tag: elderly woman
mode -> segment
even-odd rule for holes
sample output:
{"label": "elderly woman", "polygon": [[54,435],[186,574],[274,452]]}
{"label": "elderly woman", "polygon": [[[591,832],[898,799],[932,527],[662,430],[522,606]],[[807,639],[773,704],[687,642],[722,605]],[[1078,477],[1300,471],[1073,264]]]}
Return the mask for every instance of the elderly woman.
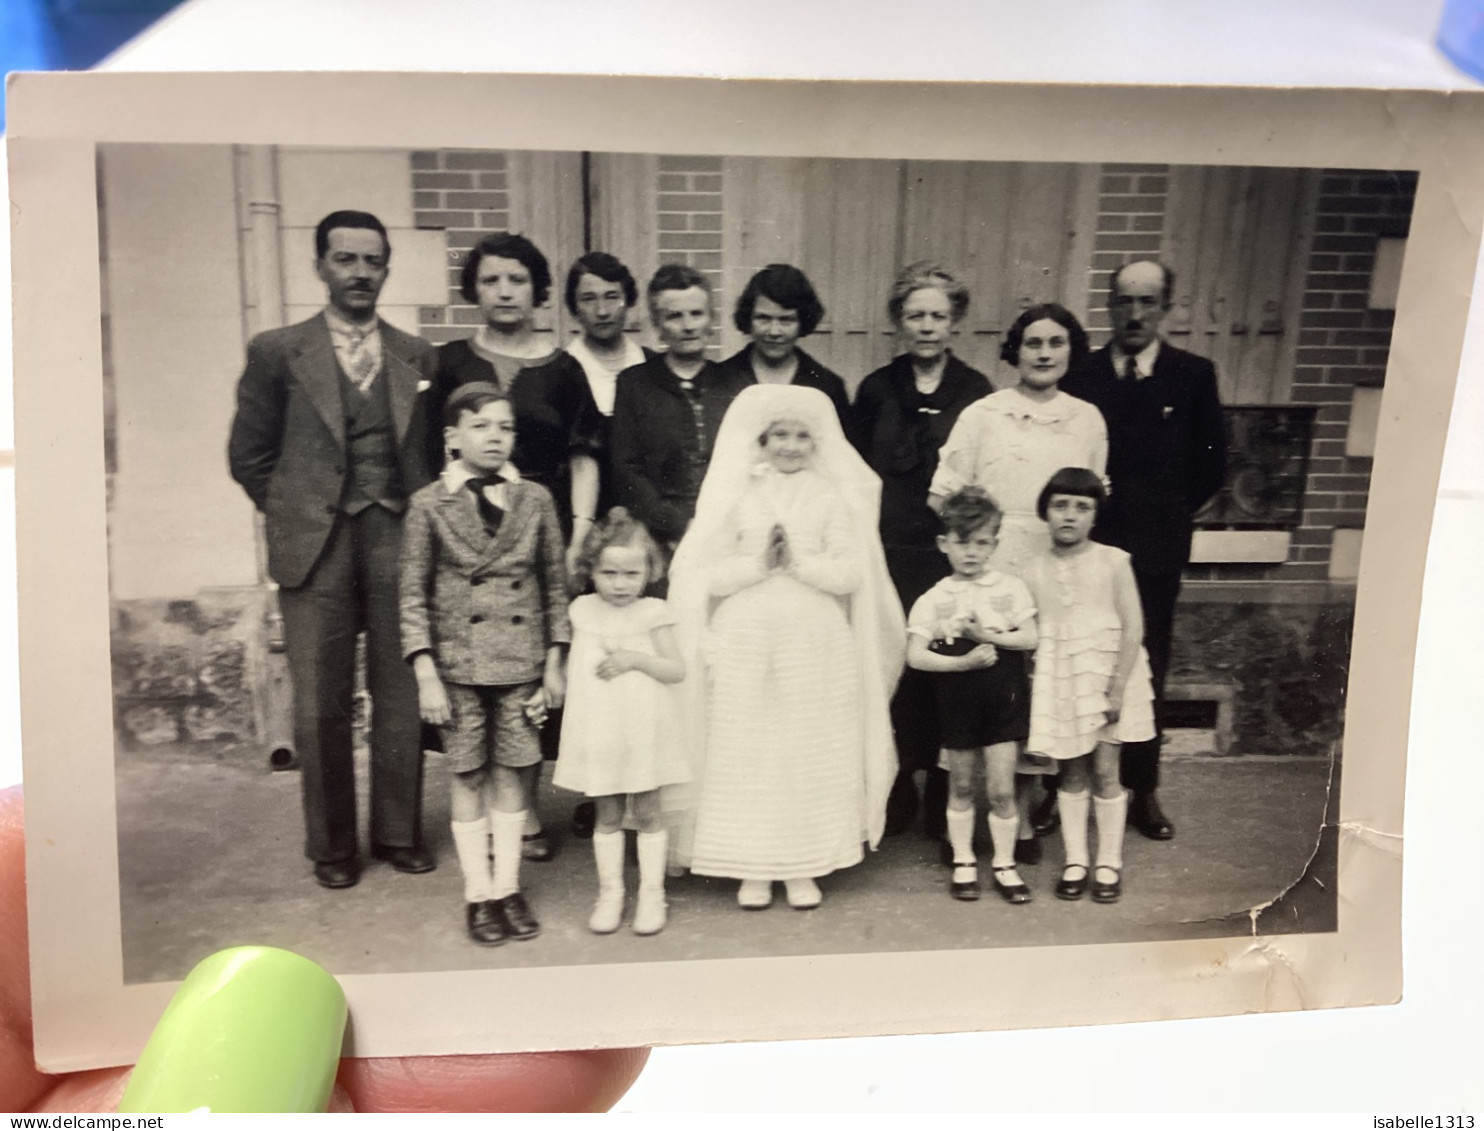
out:
{"label": "elderly woman", "polygon": [[1018,370],[1018,383],[973,403],[962,412],[941,450],[928,501],[935,511],[945,497],[966,486],[981,486],[999,506],[1004,515],[991,568],[1019,576],[1032,557],[1051,549],[1048,525],[1037,514],[1037,497],[1049,478],[1062,467],[1083,467],[1103,476],[1107,458],[1107,431],[1101,414],[1095,406],[1058,390],[1069,366],[1089,354],[1087,335],[1074,314],[1056,303],[1031,306],[1010,327],[1002,344],[1001,359]]}
{"label": "elderly woman", "polygon": [[[886,307],[905,350],[889,364],[867,376],[859,387],[851,413],[851,439],[882,482],[879,530],[890,574],[905,609],[950,570],[936,543],[940,525],[928,504],[929,489],[938,466],[939,451],[966,406],[992,392],[988,377],[954,358],[949,344],[969,305],[969,290],[940,264],[924,261],[904,267],[893,286]],[[944,835],[947,792],[946,775],[937,766],[939,745],[932,691],[920,673],[907,669],[891,706],[901,773],[888,816],[889,832],[903,832],[917,810],[917,795],[910,776],[917,770],[927,770],[924,828],[932,836]]]}
{"label": "elderly woman", "polygon": [[790,264],[773,263],[754,274],[737,300],[732,321],[738,330],[751,338],[750,344],[722,363],[760,384],[791,384],[819,389],[829,397],[843,426],[849,413],[849,399],[844,381],[798,346],[798,341],[814,332],[824,316],[824,306],[804,272]]}
{"label": "elderly woman", "polygon": [[[1107,458],[1107,431],[1101,414],[1095,406],[1058,390],[1067,368],[1089,354],[1087,336],[1079,321],[1063,306],[1049,302],[1028,308],[1011,325],[1002,344],[1001,359],[1017,369],[1019,383],[973,403],[961,413],[941,451],[928,502],[936,511],[946,497],[966,486],[982,487],[1002,510],[1003,516],[991,569],[1020,576],[1033,559],[1051,550],[1052,540],[1047,523],[1037,515],[1038,500],[1046,482],[1062,467],[1086,468],[1103,477]],[[1022,757],[1017,784],[1019,820],[1016,860],[1031,864],[1040,862],[1040,847],[1033,834],[1031,776],[1055,772],[1048,760]],[[1055,794],[1050,792],[1039,816],[1047,824]]]}
{"label": "elderly woman", "polygon": [[756,910],[771,903],[773,881],[783,881],[790,906],[804,910],[821,902],[816,878],[857,863],[882,834],[886,799],[895,771],[887,703],[905,657],[905,624],[875,532],[880,482],[846,441],[828,397],[815,389],[760,384],[741,391],[722,424],[692,524],[676,553],[670,589],[683,647],[706,677],[689,680],[696,757],[691,829],[680,837],[678,857],[696,873],[739,879],[738,904]]}
{"label": "elderly woman", "polygon": [[[581,364],[569,354],[537,335],[534,318],[536,309],[548,302],[552,281],[547,259],[529,240],[519,234],[499,233],[483,237],[467,255],[461,271],[461,295],[479,308],[484,323],[471,338],[451,342],[439,347],[435,379],[424,411],[430,424],[428,443],[433,467],[443,466],[442,408],[456,387],[475,381],[490,382],[509,396],[515,417],[516,441],[509,463],[523,480],[537,482],[552,494],[567,543],[568,572],[594,520],[599,492],[598,452],[602,444],[602,423]],[[552,851],[532,806],[525,835],[525,858],[540,861],[552,859]],[[553,711],[541,732],[543,755],[555,759],[560,733],[560,711]]]}
{"label": "elderly woman", "polygon": [[443,466],[442,407],[454,389],[473,380],[490,382],[510,396],[516,419],[516,444],[510,462],[523,479],[539,483],[552,494],[569,545],[568,566],[595,518],[599,490],[597,451],[601,443],[601,422],[582,367],[573,356],[537,334],[534,312],[548,301],[553,281],[547,259],[529,240],[519,234],[501,233],[484,236],[467,255],[461,271],[461,294],[467,302],[478,306],[484,322],[472,337],[440,346],[436,376],[426,411],[428,420],[438,423],[429,444],[436,455],[434,466]]}

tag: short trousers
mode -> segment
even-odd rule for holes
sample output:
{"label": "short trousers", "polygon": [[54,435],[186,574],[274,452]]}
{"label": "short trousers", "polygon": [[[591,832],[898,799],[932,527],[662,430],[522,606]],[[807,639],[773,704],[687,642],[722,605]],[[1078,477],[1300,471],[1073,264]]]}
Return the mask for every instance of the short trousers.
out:
{"label": "short trousers", "polygon": [[947,749],[975,749],[1007,742],[1020,742],[1028,739],[1030,722],[1030,689],[1025,652],[1001,648],[995,665],[964,672],[931,673],[937,710],[941,746]]}
{"label": "short trousers", "polygon": [[539,730],[525,715],[524,703],[541,685],[538,681],[517,685],[466,685],[445,683],[452,715],[451,722],[439,728],[450,769],[457,773],[471,772],[492,763],[507,768],[524,768],[542,761]]}

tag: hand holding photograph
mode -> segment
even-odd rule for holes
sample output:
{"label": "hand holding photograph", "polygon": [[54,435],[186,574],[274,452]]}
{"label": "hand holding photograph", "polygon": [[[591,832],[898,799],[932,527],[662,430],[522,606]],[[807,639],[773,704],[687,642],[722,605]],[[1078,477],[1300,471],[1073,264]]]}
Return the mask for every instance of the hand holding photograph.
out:
{"label": "hand holding photograph", "polygon": [[1400,92],[324,74],[22,76],[10,88],[21,642],[36,1049],[48,1070],[130,1063],[180,978],[217,949],[256,942],[298,951],[337,975],[351,1005],[347,1055],[433,1054],[1084,1024],[1392,1002],[1401,994],[1400,840],[1411,665],[1430,514],[1484,216],[1484,98]]}

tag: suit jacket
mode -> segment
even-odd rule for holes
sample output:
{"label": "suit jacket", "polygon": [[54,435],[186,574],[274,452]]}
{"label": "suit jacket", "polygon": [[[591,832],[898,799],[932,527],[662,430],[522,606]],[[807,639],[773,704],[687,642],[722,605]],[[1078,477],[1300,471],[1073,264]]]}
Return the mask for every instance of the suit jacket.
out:
{"label": "suit jacket", "polygon": [[[302,586],[323,551],[339,511],[350,470],[347,457],[346,418],[339,367],[327,322],[320,314],[306,321],[257,335],[248,345],[246,366],[237,388],[237,408],[227,446],[230,472],[265,517],[269,576],[285,589]],[[382,322],[383,368],[396,438],[402,483],[409,494],[429,481],[421,394],[433,377],[435,352],[429,344]]]}
{"label": "suit jacket", "polygon": [[1109,452],[1107,470],[1112,492],[1093,533],[1098,540],[1130,552],[1135,570],[1145,574],[1177,574],[1189,560],[1194,514],[1220,489],[1225,479],[1226,433],[1214,365],[1207,359],[1161,342],[1151,375],[1131,382],[1117,377],[1110,346],[1092,353],[1069,371],[1059,388],[1093,404],[1102,412],[1108,431]]}
{"label": "suit jacket", "polygon": [[549,646],[570,641],[563,541],[554,501],[539,484],[521,481],[507,484],[507,510],[494,537],[487,535],[472,491],[462,486],[451,491],[441,478],[413,494],[404,523],[401,571],[401,637],[404,657],[430,650],[443,680],[466,685],[517,685],[541,678]]}
{"label": "suit jacket", "polygon": [[750,372],[745,375],[709,362],[696,377],[695,384],[702,394],[704,438],[697,438],[694,416],[684,391],[662,355],[619,373],[612,422],[611,452],[616,502],[625,506],[662,541],[677,542],[691,520],[699,481],[693,482],[690,458],[698,455],[702,469],[709,460],[713,443],[727,408],[742,389],[755,383]]}
{"label": "suit jacket", "polygon": [[[850,408],[849,396],[843,379],[823,365],[802,349],[796,348],[798,363],[792,384],[818,389],[829,396],[843,428],[848,427]],[[748,345],[721,363],[721,366],[744,376],[750,383],[756,379],[751,360],[752,345]]]}

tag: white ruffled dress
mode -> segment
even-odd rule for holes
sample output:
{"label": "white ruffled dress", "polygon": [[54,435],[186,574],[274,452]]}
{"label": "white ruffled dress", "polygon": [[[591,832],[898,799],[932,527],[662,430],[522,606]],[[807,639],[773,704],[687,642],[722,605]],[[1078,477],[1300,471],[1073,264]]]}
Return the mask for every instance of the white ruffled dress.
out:
{"label": "white ruffled dress", "polygon": [[1087,543],[1084,552],[1068,556],[1040,555],[1029,564],[1023,577],[1037,602],[1039,639],[1032,680],[1031,721],[1027,751],[1065,761],[1090,753],[1100,741],[1134,742],[1152,739],[1155,735],[1152,682],[1146,652],[1141,648],[1126,686],[1119,720],[1110,724],[1107,719],[1108,695],[1122,640],[1122,626],[1113,597],[1118,573],[1132,570],[1127,553],[1098,543]]}

